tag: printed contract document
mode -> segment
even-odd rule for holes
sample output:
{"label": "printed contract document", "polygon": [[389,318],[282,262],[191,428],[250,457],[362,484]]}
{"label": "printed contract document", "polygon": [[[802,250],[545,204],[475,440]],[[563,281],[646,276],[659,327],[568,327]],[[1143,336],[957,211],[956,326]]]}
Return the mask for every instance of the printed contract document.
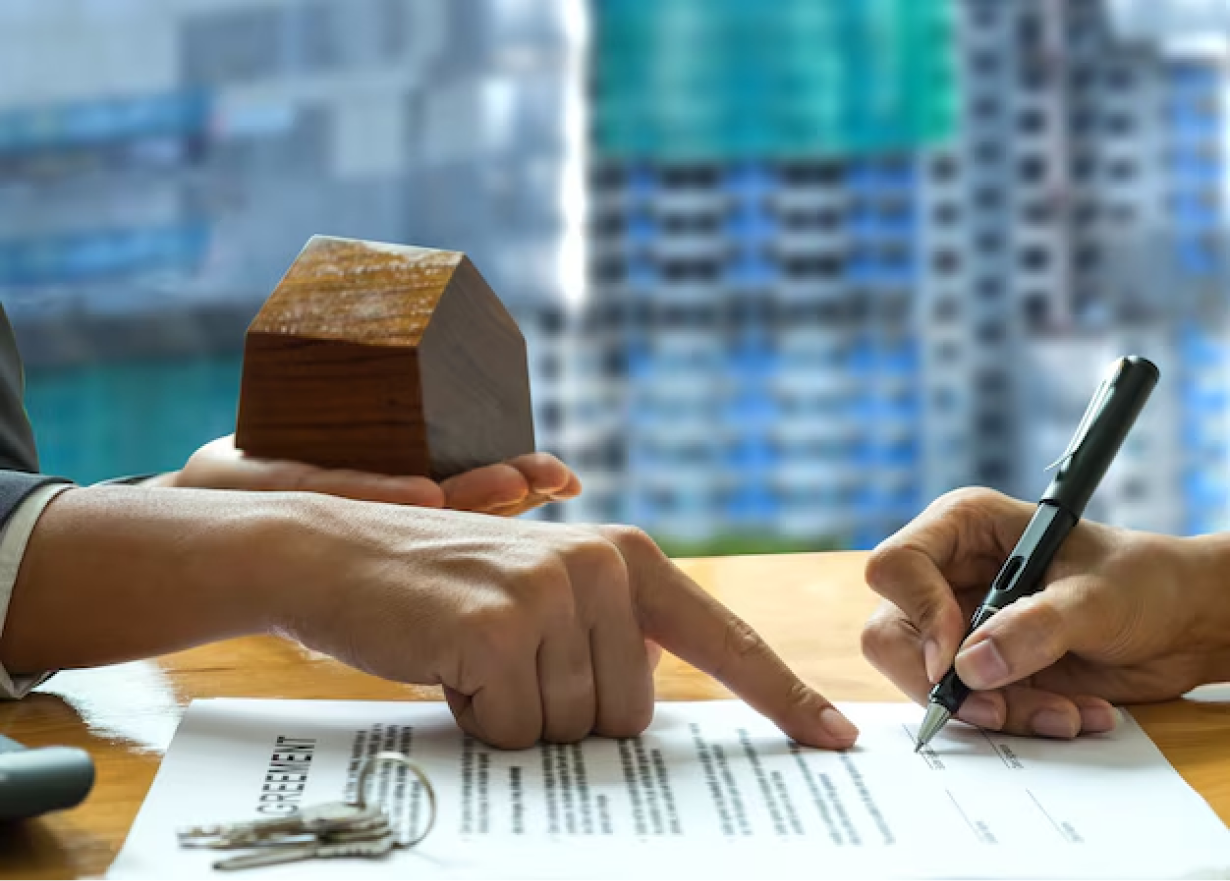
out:
{"label": "printed contract document", "polygon": [[[1113,734],[1057,742],[998,735],[953,722],[919,755],[912,750],[921,709],[908,704],[850,704],[842,707],[863,732],[856,748],[840,754],[799,747],[744,704],[733,702],[661,703],[649,732],[634,740],[591,739],[579,744],[503,753],[462,735],[444,704],[217,699],[191,704],[109,877],[155,878],[208,876],[213,861],[232,852],[180,848],[175,832],[184,825],[281,815],[351,793],[362,757],[383,750],[401,751],[425,768],[438,795],[438,822],[426,842],[377,860],[319,860],[251,870],[243,877],[380,878],[447,877],[667,878],[816,877],[1230,877],[1230,833],[1203,800],[1183,781],[1129,716]],[[378,772],[372,790],[403,828],[418,828],[429,809],[419,784],[394,765]]]}

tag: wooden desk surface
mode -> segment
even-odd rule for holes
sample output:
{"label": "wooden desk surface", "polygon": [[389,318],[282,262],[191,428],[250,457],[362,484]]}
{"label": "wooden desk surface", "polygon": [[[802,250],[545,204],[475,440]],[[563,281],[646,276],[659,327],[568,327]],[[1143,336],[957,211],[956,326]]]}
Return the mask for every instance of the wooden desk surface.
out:
{"label": "wooden desk surface", "polygon": [[[98,779],[92,795],[77,809],[0,831],[0,875],[8,878],[101,876],[117,853],[145,795],[187,703],[194,698],[224,696],[338,699],[437,699],[434,689],[402,687],[362,674],[289,643],[268,637],[223,643],[151,661],[59,675],[24,702],[0,706],[0,731],[32,746],[62,744],[84,747],[97,759]],[[849,701],[898,700],[901,696],[860,657],[859,630],[876,601],[863,584],[861,553],[684,561],[685,569],[758,629],[805,679],[819,687],[832,699]],[[1184,701],[1134,709],[1135,715],[1181,774],[1230,822],[1230,700]],[[660,699],[707,699],[729,696],[721,687],[673,659],[664,660],[658,676]]]}

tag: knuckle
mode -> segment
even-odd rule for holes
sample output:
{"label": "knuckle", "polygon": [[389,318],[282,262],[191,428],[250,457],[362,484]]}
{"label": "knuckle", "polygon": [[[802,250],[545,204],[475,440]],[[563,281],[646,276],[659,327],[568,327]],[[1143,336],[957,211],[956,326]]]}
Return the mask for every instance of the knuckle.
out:
{"label": "knuckle", "polygon": [[619,572],[625,568],[625,562],[618,546],[612,541],[601,534],[589,531],[578,532],[574,543],[569,550],[570,560],[597,571],[603,574]]}
{"label": "knuckle", "polygon": [[984,514],[988,506],[1000,504],[1006,497],[1002,494],[989,488],[980,486],[968,486],[952,490],[939,497],[930,507],[939,511],[952,514]]}
{"label": "knuckle", "polygon": [[860,635],[860,646],[863,656],[870,662],[878,668],[888,656],[893,640],[893,627],[885,618],[878,616],[867,621]]}
{"label": "knuckle", "polygon": [[558,555],[550,550],[532,546],[515,545],[509,548],[503,549],[498,563],[500,572],[519,587],[532,586],[550,581],[557,576],[562,564]]}
{"label": "knuckle", "polygon": [[536,591],[530,604],[533,618],[540,622],[539,630],[556,631],[560,628],[574,626],[577,622],[578,611],[576,599],[571,588],[570,582],[565,578],[542,583]]}
{"label": "knuckle", "polygon": [[877,592],[891,581],[893,570],[897,567],[900,556],[904,551],[889,538],[876,547],[868,556],[864,569],[864,579],[867,585]]}
{"label": "knuckle", "polygon": [[483,660],[494,669],[505,669],[513,662],[521,657],[535,641],[536,635],[524,610],[513,602],[487,602],[478,608],[469,610],[464,616],[464,638],[471,648],[470,657]]}
{"label": "knuckle", "polygon": [[606,721],[602,724],[600,733],[604,736],[614,738],[626,738],[639,736],[648,728],[653,718],[653,709],[651,701],[645,701]]}
{"label": "knuckle", "polygon": [[796,679],[789,687],[786,697],[787,702],[791,707],[806,708],[816,704],[820,699],[818,694],[803,681]]}
{"label": "knuckle", "polygon": [[739,666],[764,654],[765,644],[753,628],[741,619],[732,615],[726,623],[723,640],[722,662],[718,671],[719,677],[729,668]]}
{"label": "knuckle", "polygon": [[911,574],[911,556],[922,559],[929,559],[927,552],[914,546],[884,543],[870,554],[865,566],[864,577],[867,584],[872,590],[890,602],[904,607],[919,630],[927,631],[933,628],[945,609],[942,599],[920,590],[917,577]]}
{"label": "knuckle", "polygon": [[924,598],[918,602],[916,607],[912,609],[909,618],[914,627],[919,633],[928,635],[935,632],[941,615],[942,607],[932,598]]}
{"label": "knuckle", "polygon": [[1050,603],[1040,601],[1038,597],[1028,598],[1028,605],[1020,611],[1018,620],[1024,629],[1024,647],[1036,650],[1053,650],[1060,643],[1065,623],[1063,614]]}
{"label": "knuckle", "polygon": [[510,603],[523,612],[525,618],[552,621],[571,617],[575,610],[571,580],[567,564],[558,553],[536,553],[522,555],[508,554],[501,563],[501,577],[507,586]]}
{"label": "knuckle", "polygon": [[630,596],[631,588],[627,564],[623,555],[615,544],[600,536],[590,534],[577,550],[575,560],[585,570],[586,576],[581,587],[587,591],[598,593],[607,598],[617,600],[623,600]]}
{"label": "knuckle", "polygon": [[591,732],[592,724],[584,721],[571,721],[571,722],[553,725],[544,730],[543,739],[552,743],[569,744],[578,742],[586,738]]}
{"label": "knuckle", "polygon": [[651,537],[642,529],[626,525],[609,525],[598,528],[598,532],[624,554],[656,554],[661,553]]}
{"label": "knuckle", "polygon": [[521,461],[526,465],[532,468],[544,469],[555,466],[560,461],[553,455],[542,451],[538,451],[526,455]]}
{"label": "knuckle", "polygon": [[1059,658],[1067,651],[1064,614],[1049,603],[1036,596],[1023,598],[1006,611],[1011,615],[999,614],[989,623],[997,626],[988,635],[992,638],[1004,662],[1014,677],[1029,672],[1025,668],[1034,668]]}

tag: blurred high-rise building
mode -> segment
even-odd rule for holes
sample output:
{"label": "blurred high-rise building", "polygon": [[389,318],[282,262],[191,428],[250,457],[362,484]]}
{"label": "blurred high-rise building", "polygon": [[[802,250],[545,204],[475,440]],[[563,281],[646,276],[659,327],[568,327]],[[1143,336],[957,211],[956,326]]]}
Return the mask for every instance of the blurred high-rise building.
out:
{"label": "blurred high-rise building", "polygon": [[1223,121],[1226,21],[1191,15],[1178,3],[1083,0],[919,0],[911,2],[654,3],[594,0],[591,292],[604,339],[623,363],[625,420],[609,438],[621,453],[606,457],[626,474],[617,496],[589,500],[667,537],[703,542],[751,533],[798,541],[873,544],[946,489],[978,483],[1027,497],[1038,493],[1112,355],[1135,351],[1157,358],[1166,379],[1090,513],[1118,523],[1173,532],[1218,528],[1226,518],[1227,475]]}
{"label": "blurred high-rise building", "polygon": [[1034,494],[1047,478],[1039,469],[1061,449],[1059,422],[1075,423],[1089,391],[1114,355],[1134,350],[1154,358],[1164,371],[1161,385],[1089,511],[1096,519],[1163,532],[1190,533],[1226,528],[1230,485],[1227,310],[1230,287],[1225,246],[1225,132],[1226,50],[1230,19],[1198,21],[1187,14],[1200,4],[1118,2],[1068,3],[1046,9],[1037,52],[1045,76],[1032,85],[1054,95],[1059,116],[1045,119],[1034,140],[1061,147],[1043,161],[1043,212],[1028,220],[1059,231],[1047,251],[1063,273],[1048,285],[1053,295],[1043,308],[1033,294],[1025,298],[1025,376],[1037,375],[1036,382],[1017,380],[1022,410],[1047,416],[1033,421],[1020,460],[1026,467],[1012,488]]}
{"label": "blurred high-rise building", "polygon": [[627,416],[607,438],[620,452],[608,458],[626,473],[616,496],[587,500],[599,515],[627,517],[660,536],[693,545],[720,541],[734,547],[869,543],[912,515],[922,500],[919,341],[913,315],[920,279],[918,151],[953,134],[955,105],[951,3],[827,3],[672,0],[655,4],[595,0],[592,63],[591,307],[613,361],[626,372],[622,405]]}

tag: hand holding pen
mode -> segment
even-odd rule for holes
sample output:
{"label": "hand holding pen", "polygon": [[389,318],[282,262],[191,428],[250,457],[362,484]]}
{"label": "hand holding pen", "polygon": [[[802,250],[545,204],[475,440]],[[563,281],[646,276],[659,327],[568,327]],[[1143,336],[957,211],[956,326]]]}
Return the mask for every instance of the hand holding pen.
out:
{"label": "hand holding pen", "polygon": [[870,661],[914,700],[925,705],[932,689],[954,663],[961,680],[978,691],[961,705],[955,717],[989,729],[1057,737],[1110,730],[1118,717],[1111,704],[1174,698],[1199,683],[1230,680],[1230,597],[1224,589],[1224,571],[1230,571],[1230,540],[1223,536],[1183,539],[1081,522],[1062,544],[1042,578],[1043,591],[1008,605],[966,640],[967,625],[1039,507],[984,489],[967,489],[948,494],[876,550],[867,564],[867,582],[885,598],[863,632],[863,647]]}

